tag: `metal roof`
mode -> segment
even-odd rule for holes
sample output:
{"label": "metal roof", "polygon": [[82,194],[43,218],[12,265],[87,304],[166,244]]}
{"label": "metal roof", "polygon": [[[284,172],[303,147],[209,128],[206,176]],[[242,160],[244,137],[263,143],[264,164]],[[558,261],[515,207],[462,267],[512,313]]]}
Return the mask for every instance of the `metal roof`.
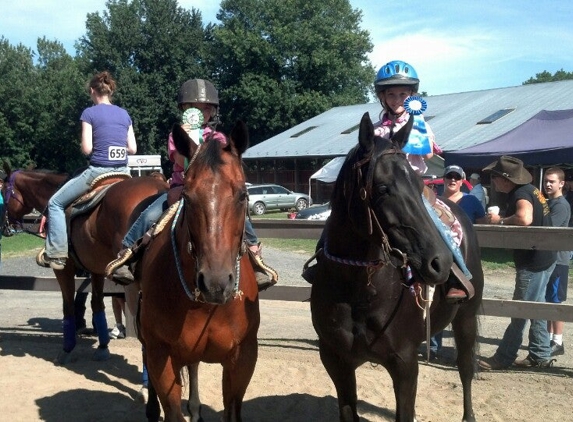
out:
{"label": "metal roof", "polygon": [[[482,143],[501,135],[518,126],[542,110],[561,110],[573,108],[573,80],[569,80],[495,89],[424,97],[429,106],[424,114],[436,136],[436,142],[444,151],[453,151]],[[357,143],[358,125],[363,114],[368,111],[373,122],[378,121],[381,110],[380,103],[369,103],[333,108],[248,149],[242,157],[245,159],[304,158],[320,157],[325,158],[345,155]],[[491,123],[483,124],[476,123],[503,109],[516,109]],[[353,127],[356,128],[349,133],[342,133]],[[292,137],[302,132],[299,136]]]}

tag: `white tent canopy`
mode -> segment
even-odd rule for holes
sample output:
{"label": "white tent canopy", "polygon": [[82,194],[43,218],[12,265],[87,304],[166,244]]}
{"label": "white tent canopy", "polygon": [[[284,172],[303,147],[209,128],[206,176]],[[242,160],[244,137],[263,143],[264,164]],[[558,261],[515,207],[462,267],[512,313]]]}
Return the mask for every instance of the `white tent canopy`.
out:
{"label": "white tent canopy", "polygon": [[311,192],[311,187],[313,179],[326,183],[331,183],[335,182],[339,172],[346,158],[347,157],[335,157],[324,166],[312,175],[309,179],[309,196],[312,197]]}
{"label": "white tent canopy", "polygon": [[313,174],[309,179],[316,179],[326,183],[330,183],[335,182],[339,172],[346,157],[336,157],[330,161],[323,167]]}

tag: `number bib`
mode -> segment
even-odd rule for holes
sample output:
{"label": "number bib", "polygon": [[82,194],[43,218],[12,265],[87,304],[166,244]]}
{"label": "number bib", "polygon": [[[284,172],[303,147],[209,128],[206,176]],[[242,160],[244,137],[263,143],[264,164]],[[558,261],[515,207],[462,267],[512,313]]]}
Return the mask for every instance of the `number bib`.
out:
{"label": "number bib", "polygon": [[108,160],[113,161],[125,161],[125,160],[127,156],[127,148],[125,147],[111,146],[108,149]]}

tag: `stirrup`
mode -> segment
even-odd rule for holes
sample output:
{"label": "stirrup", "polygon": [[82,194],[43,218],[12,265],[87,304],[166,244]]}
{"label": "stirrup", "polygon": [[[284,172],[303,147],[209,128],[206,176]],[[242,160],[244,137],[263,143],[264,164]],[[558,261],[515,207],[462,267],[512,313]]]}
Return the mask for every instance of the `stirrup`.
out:
{"label": "stirrup", "polygon": [[117,258],[109,263],[108,264],[105,269],[105,276],[110,279],[113,279],[113,275],[116,271],[118,269],[123,266],[127,264],[130,259],[133,255],[133,251],[132,248],[127,248],[121,250],[118,254]]}
{"label": "stirrup", "polygon": [[258,244],[259,248],[256,253],[251,250],[247,248],[249,258],[255,272],[258,288],[260,292],[278,283],[278,274],[276,270],[264,263],[264,262],[260,253],[260,243]]}
{"label": "stirrup", "polygon": [[453,263],[451,270],[452,274],[459,282],[461,287],[467,294],[467,299],[463,299],[468,300],[472,299],[475,294],[475,290],[473,285],[456,263]]}

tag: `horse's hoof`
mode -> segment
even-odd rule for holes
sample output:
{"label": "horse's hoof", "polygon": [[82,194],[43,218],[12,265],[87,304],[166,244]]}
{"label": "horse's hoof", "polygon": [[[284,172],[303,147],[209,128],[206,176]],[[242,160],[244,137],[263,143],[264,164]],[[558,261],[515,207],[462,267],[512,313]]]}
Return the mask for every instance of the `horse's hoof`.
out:
{"label": "horse's hoof", "polygon": [[57,365],[65,365],[74,361],[72,357],[72,353],[70,352],[66,352],[63,350],[59,352],[58,356],[54,359],[53,363]]}
{"label": "horse's hoof", "polygon": [[109,359],[110,359],[111,355],[108,347],[98,347],[95,351],[92,357],[92,360],[97,361],[105,361]]}

